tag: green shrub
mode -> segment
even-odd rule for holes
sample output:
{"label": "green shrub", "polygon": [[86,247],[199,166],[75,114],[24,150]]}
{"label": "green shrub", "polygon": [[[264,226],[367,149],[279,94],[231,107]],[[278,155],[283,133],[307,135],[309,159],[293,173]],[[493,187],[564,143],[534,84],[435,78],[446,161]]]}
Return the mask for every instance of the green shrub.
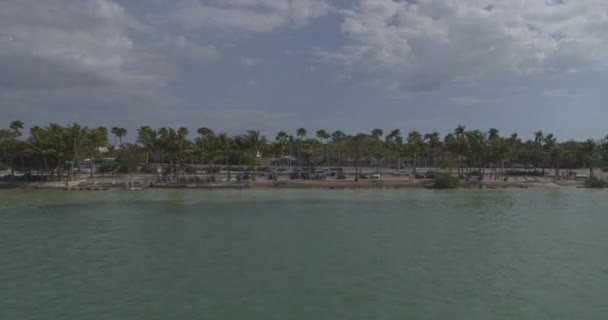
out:
{"label": "green shrub", "polygon": [[608,185],[604,181],[594,176],[592,176],[586,181],[585,186],[589,188],[604,188]]}
{"label": "green shrub", "polygon": [[451,189],[458,188],[459,186],[459,180],[455,177],[447,173],[437,173],[434,180],[432,187],[434,189]]}

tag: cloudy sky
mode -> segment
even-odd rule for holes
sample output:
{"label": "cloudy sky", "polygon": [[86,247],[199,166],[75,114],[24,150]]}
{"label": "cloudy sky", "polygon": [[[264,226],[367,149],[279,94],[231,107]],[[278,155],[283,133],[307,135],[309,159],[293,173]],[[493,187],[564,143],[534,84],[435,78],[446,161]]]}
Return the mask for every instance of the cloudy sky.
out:
{"label": "cloudy sky", "polygon": [[237,133],[254,127],[268,134],[298,128],[356,131],[367,131],[375,128],[448,132],[461,123],[470,128],[498,128],[504,133],[518,132],[526,136],[539,129],[557,134],[560,139],[598,137],[608,134],[608,69],[608,1],[600,0],[205,0],[0,0],[0,120],[5,123],[17,119],[33,124],[80,122],[89,125],[120,125],[132,130],[142,125],[202,127]]}

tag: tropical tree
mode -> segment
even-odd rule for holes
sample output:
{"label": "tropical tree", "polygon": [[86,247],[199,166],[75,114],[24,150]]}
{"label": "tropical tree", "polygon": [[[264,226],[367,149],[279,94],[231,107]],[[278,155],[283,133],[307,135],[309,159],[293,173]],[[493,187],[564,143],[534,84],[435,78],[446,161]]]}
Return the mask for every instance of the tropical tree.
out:
{"label": "tropical tree", "polygon": [[588,139],[581,144],[581,155],[583,160],[585,164],[588,168],[589,169],[590,177],[594,177],[593,164],[592,166],[593,162],[597,157],[598,153],[597,143],[592,139]]}
{"label": "tropical tree", "polygon": [[411,163],[413,169],[412,172],[416,173],[416,168],[418,164],[418,158],[419,154],[423,151],[423,142],[422,135],[417,131],[413,131],[408,134],[407,143],[407,148],[412,158]]}
{"label": "tropical tree", "polygon": [[312,177],[312,170],[314,158],[317,157],[321,150],[321,144],[319,141],[312,139],[308,139],[302,143],[302,154],[307,164],[308,168],[308,178],[311,179]]}
{"label": "tropical tree", "polygon": [[40,155],[43,163],[43,169],[42,173],[40,177],[41,181],[45,179],[45,177],[49,170],[48,161],[47,162],[48,155],[52,152],[49,145],[48,136],[47,132],[42,127],[35,126],[30,129],[30,135],[28,139],[29,148],[31,149],[33,153]]}
{"label": "tropical tree", "polygon": [[343,131],[339,130],[337,130],[332,133],[331,138],[336,147],[336,159],[339,166],[341,167],[343,166],[342,159],[342,149],[346,135]]}
{"label": "tropical tree", "polygon": [[215,135],[212,129],[210,129],[206,127],[202,127],[197,130],[197,133],[201,136],[197,138],[195,142],[195,146],[196,154],[200,157],[201,161],[201,165],[204,166],[205,159],[206,153],[206,145],[210,144],[209,143],[209,140]]}
{"label": "tropical tree", "polygon": [[[22,173],[27,180],[27,175],[25,175],[25,171],[24,154],[26,150],[26,145],[22,142],[17,139],[22,136],[22,131],[24,128],[24,122],[17,120],[10,122],[10,129],[13,133],[15,137],[15,142],[14,140],[13,149],[14,155],[18,156],[20,160],[21,168]],[[14,175],[14,170],[12,174]]]}
{"label": "tropical tree", "polygon": [[67,144],[70,156],[70,161],[69,180],[74,180],[74,173],[75,167],[80,160],[87,147],[90,142],[90,138],[89,129],[86,127],[81,127],[79,124],[75,123],[74,124],[66,128],[66,137],[68,141]]}
{"label": "tropical tree", "polygon": [[442,146],[440,135],[438,132],[432,132],[434,133],[425,134],[423,140],[424,150],[427,155],[428,159],[428,163],[433,166],[437,166],[438,165],[437,161],[439,152]]}
{"label": "tropical tree", "polygon": [[398,171],[401,170],[401,151],[403,143],[403,139],[401,133],[399,129],[394,129],[385,137],[385,141],[392,155],[396,157],[395,162],[396,160],[396,167]]}
{"label": "tropical tree", "polygon": [[99,127],[89,131],[88,146],[88,151],[90,158],[90,177],[93,178],[95,170],[95,164],[99,159],[102,154],[108,145],[108,131],[106,127]]}
{"label": "tropical tree", "polygon": [[378,141],[382,138],[383,134],[383,130],[379,129],[373,129],[371,133],[371,135],[373,139]]}
{"label": "tropical tree", "polygon": [[231,158],[233,154],[234,148],[234,139],[225,133],[220,133],[222,134],[217,135],[215,140],[216,148],[215,147],[216,155],[217,159],[223,159],[224,164],[227,166],[227,175],[226,177],[227,181],[231,181]]}
{"label": "tropical tree", "polygon": [[284,160],[287,147],[287,146],[289,142],[289,137],[288,133],[284,131],[281,131],[277,133],[275,140],[279,150],[279,154],[280,160],[281,165],[284,165]]}
{"label": "tropical tree", "polygon": [[263,152],[266,147],[268,142],[267,138],[263,135],[257,130],[248,130],[245,135],[241,136],[244,140],[245,144],[244,143],[245,148],[248,148],[252,153],[254,159]]}
{"label": "tropical tree", "polygon": [[304,138],[307,134],[307,130],[303,128],[299,128],[296,132],[298,139],[298,162],[300,167],[301,165],[301,156],[302,146],[302,142]]}
{"label": "tropical tree", "polygon": [[326,164],[327,160],[327,151],[326,144],[328,140],[332,136],[325,130],[321,129],[316,132],[316,136],[319,140],[321,143],[322,152],[323,156],[323,163]]}
{"label": "tropical tree", "polygon": [[118,127],[114,127],[111,129],[111,133],[115,136],[115,140],[114,144],[116,148],[117,144],[116,146],[116,141],[118,138],[119,143],[118,146],[122,146],[122,138],[126,137],[127,133],[128,133],[127,129]]}

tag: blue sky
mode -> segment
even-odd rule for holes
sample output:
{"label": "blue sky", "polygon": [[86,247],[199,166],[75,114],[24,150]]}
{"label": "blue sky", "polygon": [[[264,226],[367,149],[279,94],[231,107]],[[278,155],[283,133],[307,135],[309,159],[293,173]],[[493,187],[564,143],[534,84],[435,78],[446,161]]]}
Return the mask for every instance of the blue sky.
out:
{"label": "blue sky", "polygon": [[78,122],[90,125],[124,126],[133,132],[140,125],[165,126],[210,127],[217,131],[237,133],[256,128],[271,136],[277,131],[306,127],[310,132],[321,129],[355,132],[376,128],[448,133],[459,124],[484,130],[495,126],[505,134],[516,132],[528,137],[536,130],[555,133],[560,139],[602,137],[608,134],[608,110],[605,106],[608,52],[608,3],[602,0],[365,0],[341,1],[319,0],[59,0],[53,1],[9,0],[0,2],[0,115],[5,123],[17,118],[31,125]]}

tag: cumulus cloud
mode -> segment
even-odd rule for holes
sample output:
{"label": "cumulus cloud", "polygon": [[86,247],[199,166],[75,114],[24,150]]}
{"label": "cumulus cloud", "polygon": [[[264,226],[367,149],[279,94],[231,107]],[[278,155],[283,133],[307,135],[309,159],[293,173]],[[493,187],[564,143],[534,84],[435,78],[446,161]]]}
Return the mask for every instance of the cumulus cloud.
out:
{"label": "cumulus cloud", "polygon": [[608,55],[608,3],[603,0],[508,0],[360,0],[356,6],[342,11],[344,19],[340,29],[351,42],[336,50],[316,50],[317,57],[323,61],[342,64],[350,69],[368,72],[378,72],[398,81],[403,91],[435,90],[447,82],[465,79],[475,79],[491,75],[509,75],[522,76],[546,73],[582,70],[605,67]]}
{"label": "cumulus cloud", "polygon": [[464,96],[460,97],[455,97],[449,100],[452,102],[456,104],[463,105],[477,105],[486,104],[491,102],[491,100],[484,99],[476,97]]}
{"label": "cumulus cloud", "polygon": [[305,25],[311,20],[328,13],[331,7],[325,0],[181,0],[174,11],[170,15],[170,20],[190,29],[235,30],[258,33],[273,31],[280,27],[289,26],[300,26]]}
{"label": "cumulus cloud", "polygon": [[141,27],[122,7],[110,1],[102,0],[83,1],[79,0],[60,0],[51,2],[31,0],[0,1],[0,79],[0,86],[36,89],[43,87],[51,88],[65,86],[144,82],[151,79],[141,72],[126,72],[129,55],[135,45],[126,33],[128,29]]}
{"label": "cumulus cloud", "polygon": [[[58,0],[54,1],[21,0],[17,1],[0,1],[0,88],[34,90],[43,89],[47,90],[76,87],[118,85],[164,85],[177,74],[178,64],[186,62],[199,63],[213,62],[218,60],[222,54],[212,45],[196,43],[182,35],[165,35],[152,31],[152,27],[145,25],[126,11],[124,7],[110,0]],[[134,34],[146,34],[146,42],[134,40]]]}
{"label": "cumulus cloud", "polygon": [[238,61],[239,63],[240,64],[248,67],[252,67],[262,63],[263,60],[259,58],[249,57],[240,57]]}

